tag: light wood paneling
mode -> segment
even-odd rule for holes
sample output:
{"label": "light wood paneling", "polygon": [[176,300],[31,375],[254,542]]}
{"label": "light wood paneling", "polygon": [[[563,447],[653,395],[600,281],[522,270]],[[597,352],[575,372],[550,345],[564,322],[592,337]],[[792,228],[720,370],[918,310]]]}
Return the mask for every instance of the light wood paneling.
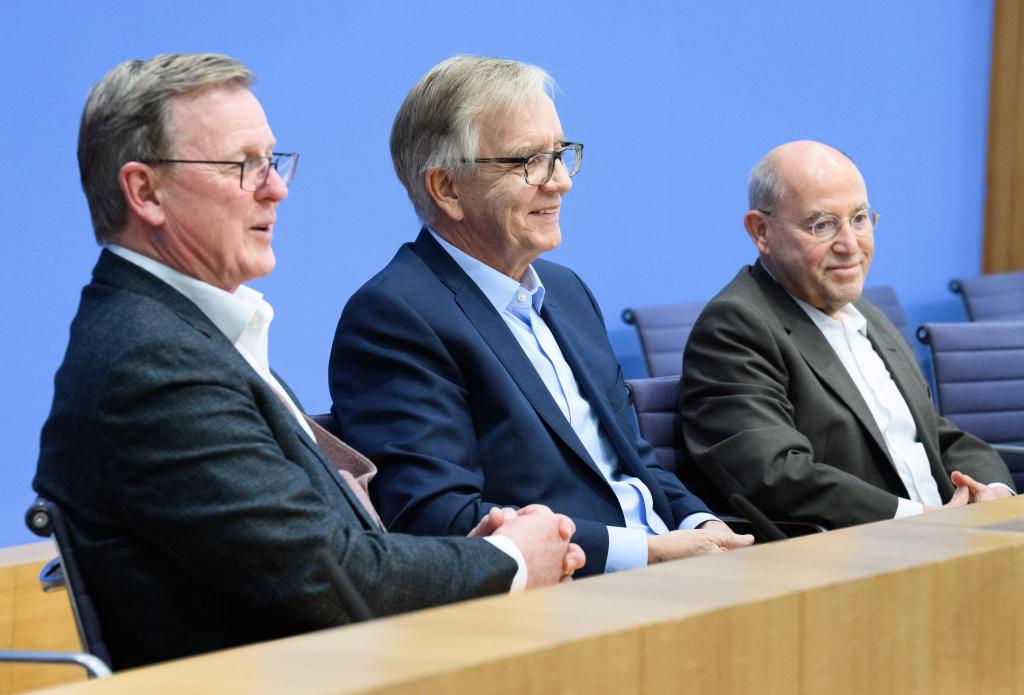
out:
{"label": "light wood paneling", "polygon": [[877,693],[1024,693],[1019,654],[1024,646],[1024,496],[971,507],[852,528],[718,555],[681,561],[514,596],[495,597],[116,674],[113,679],[54,689],[53,693],[244,693],[516,694],[539,692],[583,693],[663,693],[667,692],[852,694]]}
{"label": "light wood paneling", "polygon": [[[43,592],[38,579],[40,569],[57,554],[51,541],[0,549],[0,649],[14,649],[56,651],[81,651],[67,595],[63,587]],[[0,663],[0,694],[16,693],[67,682],[85,681],[84,669],[70,665],[19,664]]]}
{"label": "light wood paneling", "polygon": [[1019,0],[996,0],[990,85],[990,104],[988,140],[987,189],[983,267],[986,273],[1024,269],[1024,133],[1024,8]]}

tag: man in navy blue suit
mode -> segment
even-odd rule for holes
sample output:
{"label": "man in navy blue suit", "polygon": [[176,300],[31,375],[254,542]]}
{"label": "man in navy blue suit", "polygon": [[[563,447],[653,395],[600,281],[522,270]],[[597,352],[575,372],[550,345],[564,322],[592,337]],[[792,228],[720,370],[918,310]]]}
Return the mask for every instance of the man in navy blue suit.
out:
{"label": "man in navy blue suit", "polygon": [[503,60],[458,55],[432,68],[409,93],[395,120],[390,141],[394,165],[424,226],[415,242],[402,246],[392,261],[353,296],[344,309],[333,346],[329,376],[335,414],[344,437],[374,460],[380,471],[373,490],[384,522],[392,529],[424,534],[466,533],[491,507],[542,503],[574,519],[575,539],[586,551],[588,572],[612,571],[750,544],[751,537],[735,535],[672,475],[656,466],[650,445],[636,436],[627,392],[595,299],[580,279],[567,268],[537,258],[560,243],[559,210],[581,163],[583,145],[566,140],[552,100],[552,78],[539,67]]}

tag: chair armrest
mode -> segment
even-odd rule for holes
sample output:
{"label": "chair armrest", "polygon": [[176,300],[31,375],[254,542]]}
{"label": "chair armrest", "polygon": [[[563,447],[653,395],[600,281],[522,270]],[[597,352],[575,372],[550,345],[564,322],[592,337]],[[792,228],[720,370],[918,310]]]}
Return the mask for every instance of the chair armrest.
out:
{"label": "chair armrest", "polygon": [[[826,529],[821,525],[809,522],[791,521],[778,521],[772,520],[787,537],[792,538],[819,532],[824,532]],[[717,516],[732,529],[736,533],[748,534],[754,533],[753,528],[749,521],[739,516],[723,515]]]}
{"label": "chair armrest", "polygon": [[1004,454],[1024,455],[1024,443],[1008,443],[994,444],[990,443],[990,445],[997,453]]}
{"label": "chair armrest", "polygon": [[111,670],[102,660],[92,654],[77,652],[58,652],[23,650],[0,650],[0,662],[13,662],[59,664],[73,664],[83,667],[88,673],[90,678],[104,678],[111,675]]}

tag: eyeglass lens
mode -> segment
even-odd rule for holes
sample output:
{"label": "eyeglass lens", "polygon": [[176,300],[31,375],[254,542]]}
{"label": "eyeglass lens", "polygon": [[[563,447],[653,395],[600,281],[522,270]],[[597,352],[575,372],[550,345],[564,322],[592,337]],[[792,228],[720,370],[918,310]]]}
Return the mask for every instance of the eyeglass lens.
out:
{"label": "eyeglass lens", "polygon": [[283,154],[270,157],[253,157],[246,160],[242,171],[242,188],[247,191],[258,191],[266,184],[271,167],[275,168],[286,187],[294,179],[295,165],[297,158],[296,154]]}
{"label": "eyeglass lens", "polygon": [[581,159],[578,153],[581,148],[577,145],[573,145],[554,154],[550,153],[539,153],[531,157],[526,164],[526,182],[531,185],[543,185],[549,181],[553,174],[554,170],[555,159],[560,157],[569,176],[574,176],[579,170]]}
{"label": "eyeglass lens", "polygon": [[[828,215],[820,218],[812,224],[811,231],[817,238],[828,239],[837,236],[841,228],[842,220],[832,215]],[[864,210],[856,213],[849,219],[851,228],[855,234],[863,235],[871,232],[877,219],[877,214],[872,211]]]}

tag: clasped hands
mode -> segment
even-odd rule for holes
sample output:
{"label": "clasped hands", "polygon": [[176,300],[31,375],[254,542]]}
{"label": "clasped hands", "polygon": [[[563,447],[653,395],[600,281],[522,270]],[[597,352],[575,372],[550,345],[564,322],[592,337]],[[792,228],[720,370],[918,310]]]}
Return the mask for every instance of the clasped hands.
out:
{"label": "clasped hands", "polygon": [[527,588],[571,581],[573,572],[585,565],[585,554],[580,546],[570,541],[576,530],[573,521],[565,515],[553,513],[546,505],[535,504],[517,509],[493,507],[467,535],[474,537],[482,537],[492,535],[505,535],[512,540],[525,558],[527,566]]}
{"label": "clasped hands", "polygon": [[924,505],[924,512],[937,511],[941,509],[956,507],[1008,497],[1013,494],[1006,488],[996,485],[987,485],[974,480],[969,476],[958,471],[953,471],[950,477],[952,482],[957,487],[949,502],[939,507]]}

